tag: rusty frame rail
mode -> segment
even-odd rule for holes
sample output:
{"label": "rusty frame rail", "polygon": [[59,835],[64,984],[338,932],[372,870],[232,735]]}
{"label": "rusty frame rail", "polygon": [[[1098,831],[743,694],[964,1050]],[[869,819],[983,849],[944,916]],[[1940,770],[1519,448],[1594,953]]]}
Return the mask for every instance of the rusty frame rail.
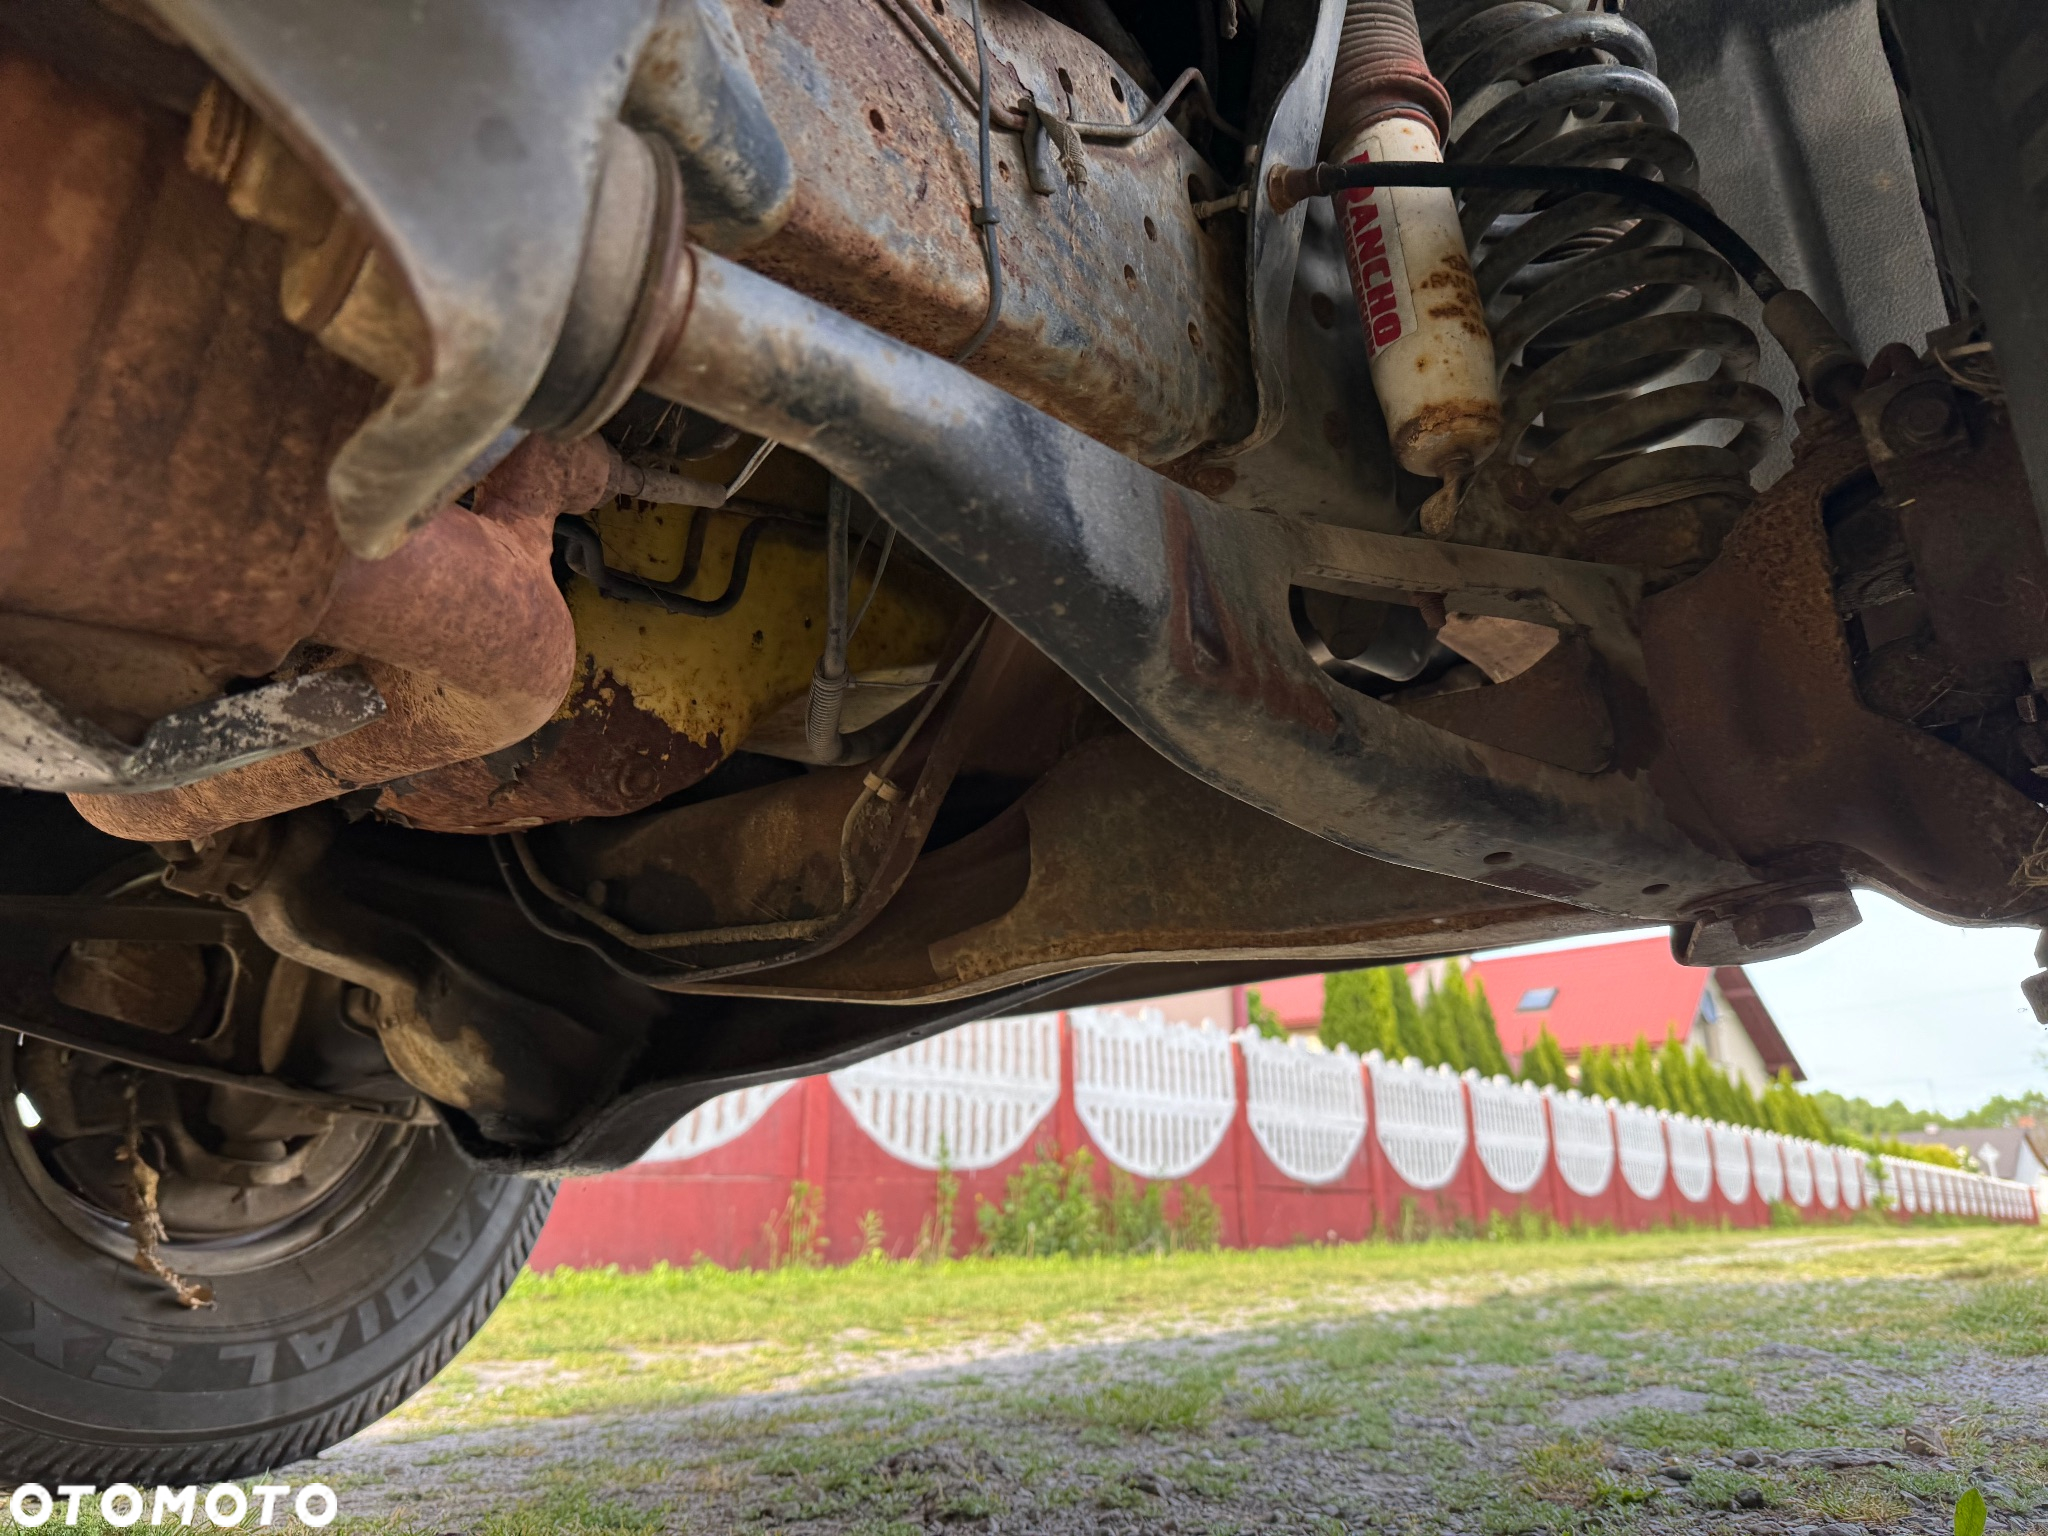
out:
{"label": "rusty frame rail", "polygon": [[1622,695],[1641,691],[1642,661],[1632,628],[1636,579],[1622,569],[1338,528],[1283,515],[1229,509],[1158,475],[967,373],[721,258],[699,251],[676,335],[644,387],[806,452],[864,493],[946,570],[1039,646],[1142,738],[1194,776],[1312,833],[1371,856],[1633,918],[1673,921],[1757,882],[1703,820],[1683,825],[1649,772],[1658,751],[1654,723],[1637,717],[1615,770],[1590,776],[1455,736],[1333,683],[1314,664],[1294,633],[1287,600],[1295,584],[1408,600],[1437,595],[1455,610],[1528,620],[1583,635]]}

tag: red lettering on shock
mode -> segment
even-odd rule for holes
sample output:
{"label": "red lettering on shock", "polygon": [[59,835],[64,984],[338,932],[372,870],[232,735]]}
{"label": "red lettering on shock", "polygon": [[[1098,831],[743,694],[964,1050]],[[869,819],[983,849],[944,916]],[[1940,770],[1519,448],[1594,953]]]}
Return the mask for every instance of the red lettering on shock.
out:
{"label": "red lettering on shock", "polygon": [[[1343,196],[1342,210],[1353,288],[1358,297],[1361,319],[1374,354],[1400,339],[1404,332],[1379,208],[1369,189],[1352,189]],[[1360,154],[1352,163],[1363,163],[1371,157]]]}

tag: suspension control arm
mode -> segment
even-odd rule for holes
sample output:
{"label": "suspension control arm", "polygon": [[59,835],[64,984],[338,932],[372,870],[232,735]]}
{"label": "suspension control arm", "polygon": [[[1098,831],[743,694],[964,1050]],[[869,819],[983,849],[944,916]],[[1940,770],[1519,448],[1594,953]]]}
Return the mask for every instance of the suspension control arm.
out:
{"label": "suspension control arm", "polygon": [[1290,587],[1301,585],[1523,620],[1584,637],[1609,677],[1640,682],[1643,666],[1631,628],[1637,579],[1622,569],[1373,533],[1220,506],[1114,452],[947,362],[890,338],[744,268],[699,250],[683,265],[695,288],[668,308],[681,318],[642,387],[802,450],[863,494],[944,568],[1037,644],[1147,742],[1194,776],[1313,833],[1379,858],[1646,920],[1679,920],[1694,904],[1755,883],[1746,866],[1712,850],[1712,832],[1681,829],[1640,770],[1584,774],[1452,735],[1328,680],[1298,640],[1289,613]]}

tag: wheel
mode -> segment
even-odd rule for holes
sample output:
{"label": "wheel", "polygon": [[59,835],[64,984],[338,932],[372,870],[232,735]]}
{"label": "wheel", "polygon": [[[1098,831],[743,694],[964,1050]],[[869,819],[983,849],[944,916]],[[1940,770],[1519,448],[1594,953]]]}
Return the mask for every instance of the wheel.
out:
{"label": "wheel", "polygon": [[[528,1256],[553,1198],[552,1184],[475,1173],[442,1130],[388,1120],[310,1116],[297,1104],[136,1070],[7,1035],[0,1058],[0,1482],[181,1484],[239,1478],[310,1456],[386,1413],[430,1380],[486,1320]],[[134,1154],[156,1171],[154,1201],[165,1235],[155,1248],[169,1278],[138,1268]],[[173,1288],[175,1279],[210,1290],[212,1305],[188,1309]]]}

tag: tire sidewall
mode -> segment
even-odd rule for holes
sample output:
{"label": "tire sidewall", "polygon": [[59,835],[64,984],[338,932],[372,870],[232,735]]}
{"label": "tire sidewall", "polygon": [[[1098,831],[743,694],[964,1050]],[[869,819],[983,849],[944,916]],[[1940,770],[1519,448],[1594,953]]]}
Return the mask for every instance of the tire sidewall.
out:
{"label": "tire sidewall", "polygon": [[415,1129],[396,1149],[371,1202],[347,1224],[272,1264],[206,1277],[216,1293],[214,1308],[188,1312],[162,1283],[88,1245],[52,1212],[5,1148],[0,1150],[0,1441],[9,1449],[0,1481],[40,1481],[92,1475],[227,1477],[259,1471],[343,1437],[423,1384],[483,1320],[523,1261],[552,1197],[552,1184],[480,1173],[466,1163],[444,1131]]}

